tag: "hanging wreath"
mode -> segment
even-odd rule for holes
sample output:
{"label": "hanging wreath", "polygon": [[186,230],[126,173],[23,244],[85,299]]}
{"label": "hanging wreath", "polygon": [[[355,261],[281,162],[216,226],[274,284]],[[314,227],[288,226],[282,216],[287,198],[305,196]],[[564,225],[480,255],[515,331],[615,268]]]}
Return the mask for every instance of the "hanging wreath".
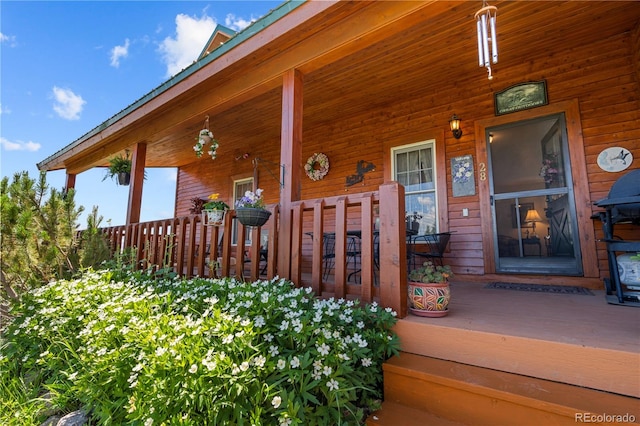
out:
{"label": "hanging wreath", "polygon": [[325,153],[314,153],[307,161],[304,167],[306,175],[313,181],[317,181],[323,179],[329,171],[329,160]]}

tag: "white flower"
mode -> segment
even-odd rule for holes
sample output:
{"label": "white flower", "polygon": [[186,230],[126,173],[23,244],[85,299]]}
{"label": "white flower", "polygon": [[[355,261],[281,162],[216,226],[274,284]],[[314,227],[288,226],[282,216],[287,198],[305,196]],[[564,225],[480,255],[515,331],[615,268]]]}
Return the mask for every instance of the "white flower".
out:
{"label": "white flower", "polygon": [[198,368],[197,364],[192,364],[189,370],[189,373],[194,374],[197,372]]}
{"label": "white flower", "polygon": [[273,407],[277,409],[281,404],[282,400],[280,396],[275,396],[272,400],[271,402]]}
{"label": "white flower", "polygon": [[292,419],[288,417],[284,416],[279,418],[279,422],[280,426],[287,426],[291,425],[292,421]]}
{"label": "white flower", "polygon": [[368,367],[371,366],[372,362],[370,358],[363,358],[361,361],[361,362],[364,367]]}
{"label": "white flower", "polygon": [[254,365],[255,365],[259,367],[263,367],[266,361],[266,359],[264,356],[260,355],[254,359]]}
{"label": "white flower", "polygon": [[330,350],[329,346],[324,343],[321,346],[317,347],[318,352],[322,355],[325,356],[329,354]]}
{"label": "white flower", "polygon": [[292,359],[290,364],[292,368],[298,368],[300,366],[300,362],[297,356],[294,356]]}
{"label": "white flower", "polygon": [[328,381],[326,385],[329,389],[330,390],[336,390],[339,388],[339,384],[338,383],[335,379],[332,379]]}
{"label": "white flower", "polygon": [[277,363],[277,368],[281,370],[285,368],[286,366],[286,361],[283,359],[279,359]]}
{"label": "white flower", "polygon": [[144,424],[144,426],[152,426],[154,421],[153,420],[152,418],[148,418],[148,420],[147,418]]}

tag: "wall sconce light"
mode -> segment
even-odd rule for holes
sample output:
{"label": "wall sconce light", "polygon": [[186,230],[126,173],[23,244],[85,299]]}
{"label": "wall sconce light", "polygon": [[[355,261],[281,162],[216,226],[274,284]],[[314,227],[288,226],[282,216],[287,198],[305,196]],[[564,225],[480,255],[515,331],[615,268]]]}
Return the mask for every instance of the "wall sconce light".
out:
{"label": "wall sconce light", "polygon": [[461,119],[455,114],[454,114],[449,122],[450,126],[450,128],[454,137],[454,138],[459,139],[462,135],[462,130],[460,129],[460,125]]}
{"label": "wall sconce light", "polygon": [[491,144],[493,141],[494,136],[493,133],[489,133],[489,143]]}

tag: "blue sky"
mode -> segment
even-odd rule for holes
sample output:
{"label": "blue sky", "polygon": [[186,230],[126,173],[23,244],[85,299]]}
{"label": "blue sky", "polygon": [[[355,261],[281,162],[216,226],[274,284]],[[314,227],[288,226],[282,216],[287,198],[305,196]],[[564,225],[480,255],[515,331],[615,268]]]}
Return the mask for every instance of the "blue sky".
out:
{"label": "blue sky", "polygon": [[[218,23],[238,31],[279,5],[284,1],[3,1],[0,5],[0,157],[1,175],[12,177],[15,172],[27,171],[33,179],[39,174],[36,164],[80,137],[158,86],[195,60]],[[111,179],[103,181],[104,169],[93,169],[78,175],[76,179],[76,202],[85,207],[81,228],[87,226],[84,217],[95,204],[104,218],[103,226],[124,224],[128,197],[128,187],[117,186]],[[141,221],[173,217],[176,169],[148,169],[143,195]],[[48,172],[47,179],[51,186],[61,189],[65,182],[65,171]]]}

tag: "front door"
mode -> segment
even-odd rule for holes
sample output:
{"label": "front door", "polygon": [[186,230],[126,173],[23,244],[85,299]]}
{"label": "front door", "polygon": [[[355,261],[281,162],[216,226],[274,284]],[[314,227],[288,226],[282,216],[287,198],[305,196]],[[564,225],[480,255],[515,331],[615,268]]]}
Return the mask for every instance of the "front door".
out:
{"label": "front door", "polygon": [[493,227],[496,267],[497,273],[519,273],[565,275],[582,275],[582,270],[571,172],[564,113],[513,123],[486,129]]}

